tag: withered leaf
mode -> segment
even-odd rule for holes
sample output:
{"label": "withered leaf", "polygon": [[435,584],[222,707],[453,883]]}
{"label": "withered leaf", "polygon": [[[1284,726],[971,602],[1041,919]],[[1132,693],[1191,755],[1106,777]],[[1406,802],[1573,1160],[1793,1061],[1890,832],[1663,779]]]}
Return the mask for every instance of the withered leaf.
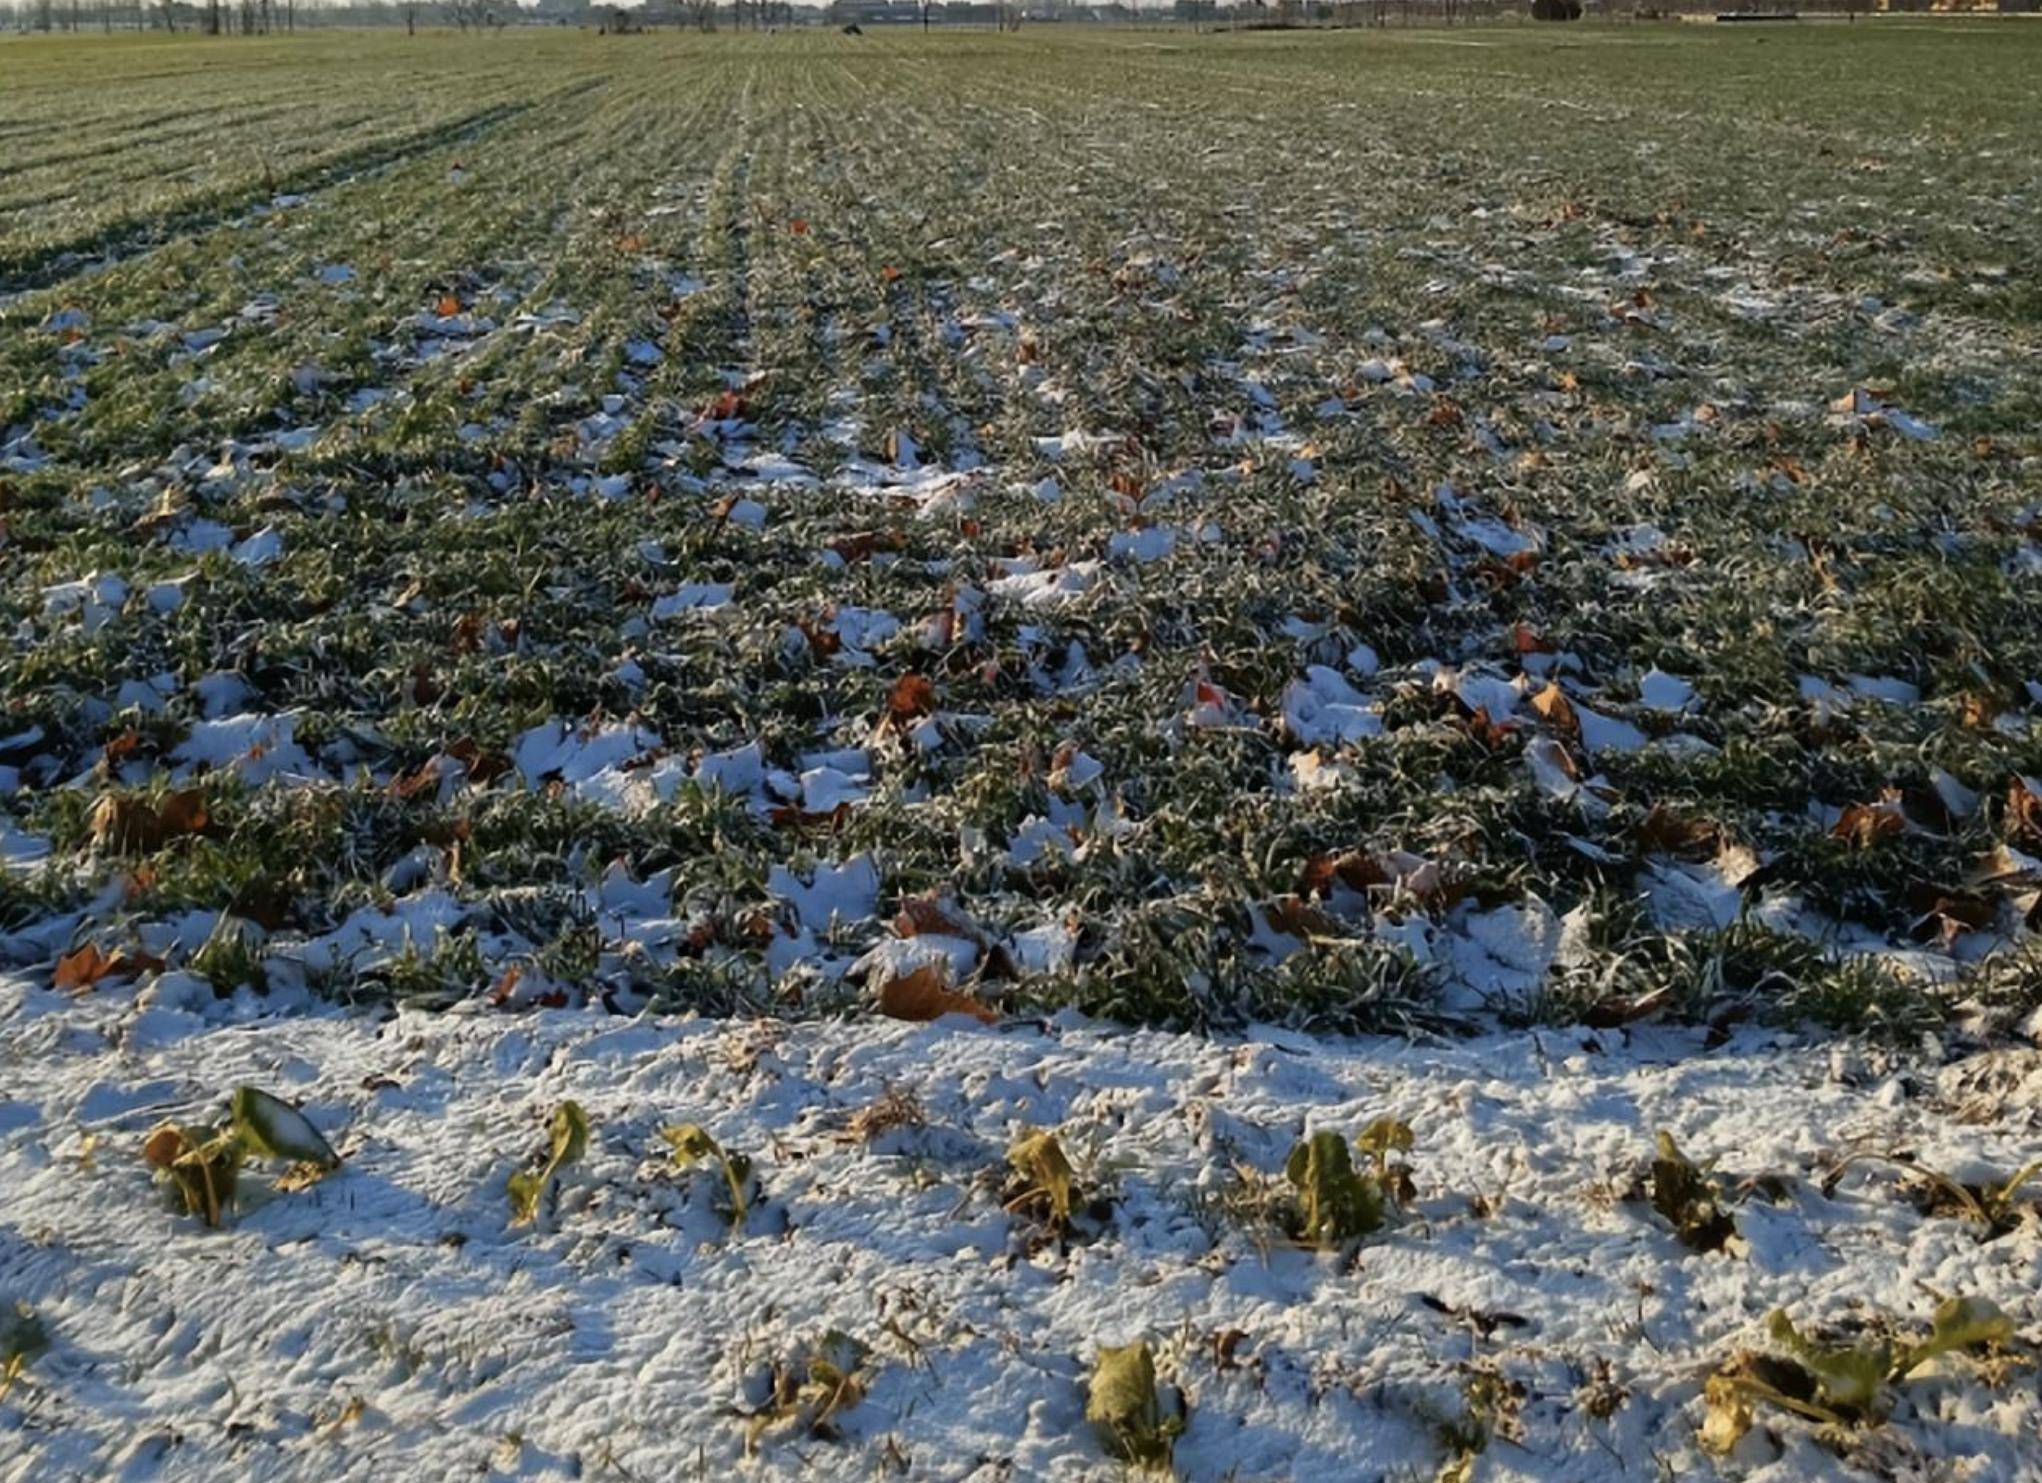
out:
{"label": "withered leaf", "polygon": [[878,995],[879,1011],[888,1017],[905,1021],[926,1022],[954,1013],[967,1015],[985,1024],[998,1020],[997,1013],[970,995],[948,988],[941,964],[927,963],[905,975],[890,978],[881,984]]}

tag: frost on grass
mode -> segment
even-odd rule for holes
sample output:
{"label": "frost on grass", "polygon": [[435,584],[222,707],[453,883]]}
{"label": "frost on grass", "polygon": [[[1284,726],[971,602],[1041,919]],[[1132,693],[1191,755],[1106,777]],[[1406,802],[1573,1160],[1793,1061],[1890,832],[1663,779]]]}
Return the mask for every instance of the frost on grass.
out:
{"label": "frost on grass", "polygon": [[[734,1447],[688,1386],[737,1376],[763,1469],[823,1441],[894,1468],[916,1448],[1037,1477],[1109,1465],[1082,1441],[1091,1357],[1139,1343],[1194,1400],[1173,1455],[1193,1475],[1479,1472],[1510,1443],[1594,1459],[1688,1445],[1699,1376],[1737,1346],[1815,1372],[1754,1335],[1783,1288],[1836,1287],[1796,1331],[1830,1347],[1926,1330],[1863,1280],[1873,1252],[1959,1297],[1982,1272],[2021,1335],[2034,1317],[1996,1276],[2033,1235],[2022,1065],[2042,986],[2042,618],[2036,327],[2028,34],[1895,25],[1738,36],[1369,38],[1014,36],[942,56],[822,34],[610,47],[535,31],[519,65],[440,38],[365,39],[321,73],[131,64],[54,45],[22,56],[0,105],[0,740],[0,967],[10,974],[9,1065],[76,1056],[91,1082],[5,1090],[0,1135],[35,1195],[0,1272],[40,1321],[90,1278],[67,1263],[171,1195],[179,1303],[186,1246],[211,1241],[273,1272],[266,1232],[340,1241],[361,1334],[301,1369],[307,1308],[257,1369],[353,1378],[363,1352],[420,1394],[294,1393],[289,1414],[213,1407],[206,1335],[135,1297],[107,1327],[124,1372],[164,1376],[164,1435],[243,1437],[434,1419],[542,1350],[570,1374],[619,1333],[636,1387],[623,1413],[529,1376],[438,1471],[609,1466],[575,1409],[626,1431],[646,1476],[688,1465],[644,1429],[678,1405]],[[1724,1043],[1815,1029],[1833,1049],[1749,1051],[1845,1120],[1768,1143],[1742,1103],[1634,1106],[1672,1026]],[[1330,1072],[1318,1031],[1538,1036],[1581,1027],[1537,1096],[1475,1061],[1416,1101]],[[775,1078],[857,1082],[865,1046],[920,1035],[959,1066],[888,1065],[927,1109],[863,1122],[887,1181],[781,1147],[858,1115]],[[65,1404],[22,1422],[60,1470],[112,1472],[81,1309],[11,1384]],[[1062,1082],[1036,1064],[1082,1019],[1253,1037],[1163,1087],[1108,1051]],[[1031,1403],[1022,1435],[909,1402],[950,1366]],[[1916,1374],[1844,1445],[1942,1447]],[[682,1079],[639,1059],[687,1013],[746,1026]],[[2033,1466],[2008,1438],[2033,1419],[1984,1376],[1971,1397],[1985,1470]],[[406,1283],[460,1311],[464,1251],[521,1286],[515,1307],[437,1319]],[[1762,1421],[1734,1444],[1751,1466],[1810,1473],[1810,1432]],[[240,1045],[280,1050],[228,1074],[277,1096],[222,1125],[218,1073]],[[535,1054],[552,1015],[585,1016],[593,1075]],[[315,1101],[329,1057],[292,1027],[356,1037],[393,1026]],[[1525,1276],[1588,1221],[1567,1301]],[[1416,1165],[1350,1136],[1362,1107],[1418,1140]],[[729,1260],[784,1274],[801,1301],[776,1318]],[[260,1200],[247,1161],[266,1148],[307,1182]],[[677,1170],[657,1134],[686,1117],[717,1138]],[[719,1322],[687,1325],[653,1301],[682,1275]],[[350,1169],[332,1178],[292,1110],[314,1131],[345,1126]],[[132,1415],[134,1473],[180,1453]],[[996,1263],[1024,1324],[967,1291]],[[1605,1448],[1552,1422],[1578,1389]],[[836,1275],[881,1246],[885,1295]],[[1100,1119],[1176,1139],[1119,1149]],[[833,1069],[783,1055],[836,1033]],[[1981,1161],[1950,1128],[1996,1130]],[[397,1228],[405,1275],[377,1275]]]}
{"label": "frost on grass", "polygon": [[[1733,142],[1673,212],[1651,148],[1606,180],[1559,185],[1522,156],[1522,109],[1477,81],[1503,57],[1396,44],[1386,87],[1467,98],[1451,169],[1397,136],[1331,59],[1218,43],[1122,65],[1030,40],[1127,104],[1128,127],[1101,138],[999,92],[1002,56],[963,60],[903,136],[886,105],[913,69],[889,56],[867,88],[818,51],[813,99],[706,54],[675,59],[703,116],[741,102],[724,152],[705,131],[644,127],[642,94],[593,83],[655,62],[560,51],[557,72],[489,79],[520,111],[450,138],[198,220],[167,279],[142,255],[27,289],[0,306],[6,516],[0,838],[9,841],[0,954],[25,966],[84,949],[183,970],[200,913],[246,920],[263,991],[344,998],[840,1011],[922,968],[872,975],[898,902],[944,886],[984,938],[937,986],[971,1011],[1077,1007],[1160,1024],[1460,1028],[1487,1022],[1768,1016],[1911,1036],[1932,1025],[2002,1030],[2032,1006],[2042,849],[2033,488],[2033,324],[2001,266],[2034,221],[1980,183],[1974,226],[1955,236],[1915,193],[2008,170],[1916,130],[1846,192],[1783,201],[1802,154],[1752,122],[1705,39],[1674,46]],[[1590,50],[1540,74],[1556,99],[1584,78],[1655,136],[1659,58]],[[59,273],[63,243],[101,219],[30,164],[11,251]],[[1314,861],[1351,855],[1424,859],[1450,888],[1318,891]],[[1383,143],[1316,164],[1267,147],[1281,125],[1245,101],[1260,89],[1304,137],[1351,124]],[[421,930],[341,953],[331,935],[367,908]],[[662,891],[621,914],[587,900],[618,866]],[[1079,160],[1131,182],[1044,195],[1042,170]],[[988,153],[966,137],[984,106],[1008,143]],[[1866,66],[1927,66],[1867,37]],[[215,93],[164,104],[212,117]]]}

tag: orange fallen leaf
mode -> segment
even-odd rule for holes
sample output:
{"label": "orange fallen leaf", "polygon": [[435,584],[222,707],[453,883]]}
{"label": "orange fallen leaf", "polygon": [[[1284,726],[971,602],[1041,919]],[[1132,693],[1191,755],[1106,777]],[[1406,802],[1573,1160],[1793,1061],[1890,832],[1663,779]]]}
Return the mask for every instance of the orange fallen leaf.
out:
{"label": "orange fallen leaf", "polygon": [[491,988],[488,1000],[494,1005],[501,1006],[507,1003],[522,978],[522,967],[514,964],[506,968]]}
{"label": "orange fallen leaf", "polygon": [[1959,889],[1944,890],[1926,883],[1916,883],[1907,889],[1907,902],[1916,919],[1908,931],[1915,941],[1934,942],[1946,950],[1964,933],[1986,930],[1994,924],[1999,912],[1994,902],[1983,894]]}
{"label": "orange fallen leaf", "polygon": [[1557,684],[1549,684],[1529,699],[1533,710],[1557,731],[1571,739],[1578,738],[1580,730],[1578,717],[1572,704]]}
{"label": "orange fallen leaf", "polygon": [[1897,799],[1885,799],[1874,803],[1855,803],[1845,808],[1831,831],[1834,837],[1850,843],[1859,848],[1868,848],[1877,841],[1904,832],[1907,822]]}
{"label": "orange fallen leaf", "polygon": [[2017,777],[2008,784],[2006,822],[2009,832],[2033,842],[2042,840],[2042,798],[2028,784],[2024,778]]}
{"label": "orange fallen leaf", "polygon": [[1317,938],[1341,938],[1349,935],[1350,929],[1333,917],[1296,895],[1274,897],[1264,905],[1265,916],[1279,932],[1308,941]]}
{"label": "orange fallen leaf", "polygon": [[897,723],[905,723],[934,713],[937,708],[937,698],[933,683],[921,674],[910,672],[902,675],[892,686],[887,702],[888,715]]}
{"label": "orange fallen leaf", "polygon": [[1686,816],[1662,803],[1656,802],[1632,832],[1642,851],[1696,859],[1710,858],[1719,854],[1725,842],[1723,830],[1711,820]]}
{"label": "orange fallen leaf", "polygon": [[1442,867],[1436,862],[1403,850],[1383,850],[1314,855],[1306,863],[1299,888],[1305,896],[1327,896],[1335,882],[1357,893],[1401,891],[1426,904],[1448,902],[1458,891],[1449,889]]}
{"label": "orange fallen leaf", "polygon": [[483,787],[509,772],[512,766],[509,758],[500,753],[486,751],[471,737],[461,737],[447,747],[446,754],[467,768],[469,782],[478,787]]}
{"label": "orange fallen leaf", "polygon": [[1501,722],[1495,720],[1485,706],[1477,708],[1464,724],[1472,737],[1490,751],[1502,751],[1507,747],[1516,730],[1515,725],[1507,719]]}
{"label": "orange fallen leaf", "polygon": [[119,736],[108,742],[103,749],[103,762],[109,769],[129,759],[139,747],[141,739],[137,731],[129,727]]}
{"label": "orange fallen leaf", "polygon": [[53,977],[53,987],[60,992],[83,992],[104,979],[132,977],[143,972],[160,971],[165,967],[163,960],[145,953],[120,952],[109,955],[90,942],[71,953],[59,957]]}
{"label": "orange fallen leaf", "polygon": [[2002,708],[1995,697],[1979,690],[1965,690],[1959,698],[1958,723],[1966,729],[1980,730],[1991,726]]}
{"label": "orange fallen leaf", "polygon": [[905,899],[893,923],[895,932],[902,937],[929,935],[947,936],[982,945],[985,940],[978,926],[953,902],[933,892]]}
{"label": "orange fallen leaf", "polygon": [[112,794],[101,795],[88,817],[88,827],[95,845],[114,854],[152,854],[171,838],[203,832],[209,821],[203,793],[195,788],[166,794],[153,804],[147,798]]}
{"label": "orange fallen leaf", "polygon": [[74,952],[58,957],[52,987],[61,992],[79,991],[91,987],[107,974],[112,961],[93,944],[87,943]]}
{"label": "orange fallen leaf", "polygon": [[148,1135],[143,1146],[143,1157],[150,1166],[161,1169],[169,1169],[185,1150],[187,1140],[179,1129],[167,1125],[158,1128]]}
{"label": "orange fallen leaf", "polygon": [[826,543],[826,548],[847,564],[867,559],[877,552],[901,550],[905,539],[897,532],[861,531],[834,538]]}
{"label": "orange fallen leaf", "polygon": [[998,1017],[995,1012],[972,996],[952,990],[945,985],[942,967],[932,962],[904,976],[891,978],[880,986],[877,1005],[883,1015],[904,1021],[927,1022],[952,1013],[965,1014],[984,1023],[993,1023]]}
{"label": "orange fallen leaf", "polygon": [[444,765],[443,756],[436,754],[422,762],[413,770],[393,778],[386,790],[390,796],[401,801],[409,800],[430,792],[436,792],[440,783]]}

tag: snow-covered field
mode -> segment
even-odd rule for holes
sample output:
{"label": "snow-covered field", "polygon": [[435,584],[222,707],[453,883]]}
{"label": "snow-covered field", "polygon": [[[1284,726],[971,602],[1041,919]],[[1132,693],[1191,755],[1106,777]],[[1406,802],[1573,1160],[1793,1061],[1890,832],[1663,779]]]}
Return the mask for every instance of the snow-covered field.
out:
{"label": "snow-covered field", "polygon": [[[1031,25],[1023,32],[598,36],[591,30],[9,40],[0,63],[0,1480],[1113,1478],[1138,1440],[1191,1480],[2040,1480],[2035,1137],[2042,1097],[2042,137],[2032,119],[2042,25],[1534,26],[1253,34]],[[248,1131],[293,1125],[320,1171],[252,1160],[217,1223],[211,1201]],[[1136,1376],[1134,1432],[1092,1425],[1117,1366]]]}
{"label": "snow-covered field", "polygon": [[[128,989],[71,997],[13,978],[0,987],[0,1297],[30,1304],[51,1340],[0,1405],[0,1479],[902,1477],[985,1480],[1119,1476],[1084,1421],[1084,1379],[1098,1346],[1147,1338],[1191,1409],[1176,1461],[1185,1479],[1430,1478],[1450,1463],[1473,1396],[1492,1435],[1470,1477],[1572,1480],[1670,1477],[2012,1479],[2042,1470],[2034,1373],[2017,1367],[1994,1388],[1969,1359],[1945,1360],[1895,1390],[1892,1420],[1825,1451],[1807,1424],[1775,1411],[1720,1465],[1697,1447],[1703,1377],[1784,1305],[1805,1328],[1923,1330],[1940,1295],[1989,1296],[2030,1336],[2039,1314],[2035,1221],[1983,1245],[1963,1222],[1920,1215],[1878,1166],[1856,1165],[1827,1197],[1820,1178],[1841,1151],[1906,1150],[1953,1174],[2010,1169],[2035,1147],[2042,1055],[2024,1046],[1914,1064],[1752,1032],[1711,1048],[1685,1031],[1537,1031],[1439,1045],[1315,1040],[1272,1028],[1224,1040],[1118,1030],[1070,1016],[1030,1025],[625,1020],[595,1012],[265,1016],[221,1002],[209,1017],[142,1005]],[[1302,1129],[1353,1130],[1386,1113],[1414,1127],[1415,1205],[1347,1257],[1299,1251],[1245,1221],[1239,1165],[1273,1175]],[[312,1188],[277,1194],[251,1171],[243,1206],[216,1232],[164,1206],[138,1153],[152,1124],[214,1117],[243,1082],[298,1100],[347,1162]],[[770,1431],[747,1458],[744,1416],[764,1398],[772,1364],[834,1327],[870,1346],[869,1388],[832,1440]],[[1784,1175],[1777,1197],[1743,1195],[1730,1252],[1691,1253],[1633,1192],[1659,1128],[1731,1180]],[[1093,1239],[1058,1244],[1001,1207],[999,1170],[1009,1140],[1025,1126],[1056,1128],[1085,1188],[1112,1202]],[[594,1134],[533,1227],[512,1227],[505,1187],[565,1098],[587,1110]],[[656,1130],[684,1120],[754,1158],[762,1196],[739,1233],[725,1230],[712,1174],[677,1172]]]}

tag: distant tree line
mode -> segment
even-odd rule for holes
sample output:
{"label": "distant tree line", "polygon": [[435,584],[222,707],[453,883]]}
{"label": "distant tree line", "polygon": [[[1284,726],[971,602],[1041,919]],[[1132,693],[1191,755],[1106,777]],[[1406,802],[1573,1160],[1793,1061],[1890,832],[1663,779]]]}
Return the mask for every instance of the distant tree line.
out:
{"label": "distant tree line", "polygon": [[315,26],[451,27],[465,32],[515,24],[577,26],[619,32],[665,27],[760,29],[827,22],[825,6],[781,0],[648,0],[626,7],[595,0],[541,0],[536,6],[512,0],[0,0],[0,31],[47,32],[163,30],[227,36],[282,33]]}
{"label": "distant tree line", "polygon": [[647,0],[628,8],[598,0],[539,0],[534,6],[511,0],[0,0],[0,30],[59,32],[163,30],[225,36],[286,33],[310,26],[433,26],[480,31],[514,24],[576,26],[619,34],[656,29],[765,30],[817,24],[863,29],[960,25],[1000,29],[1049,24],[1172,24],[1196,29],[1383,26],[1516,19],[1650,19],[1725,12],[1860,15],[1881,12],[2035,10],[2042,0],[1148,0],[1138,5],[1125,0],[841,0],[798,4],[791,0]]}

